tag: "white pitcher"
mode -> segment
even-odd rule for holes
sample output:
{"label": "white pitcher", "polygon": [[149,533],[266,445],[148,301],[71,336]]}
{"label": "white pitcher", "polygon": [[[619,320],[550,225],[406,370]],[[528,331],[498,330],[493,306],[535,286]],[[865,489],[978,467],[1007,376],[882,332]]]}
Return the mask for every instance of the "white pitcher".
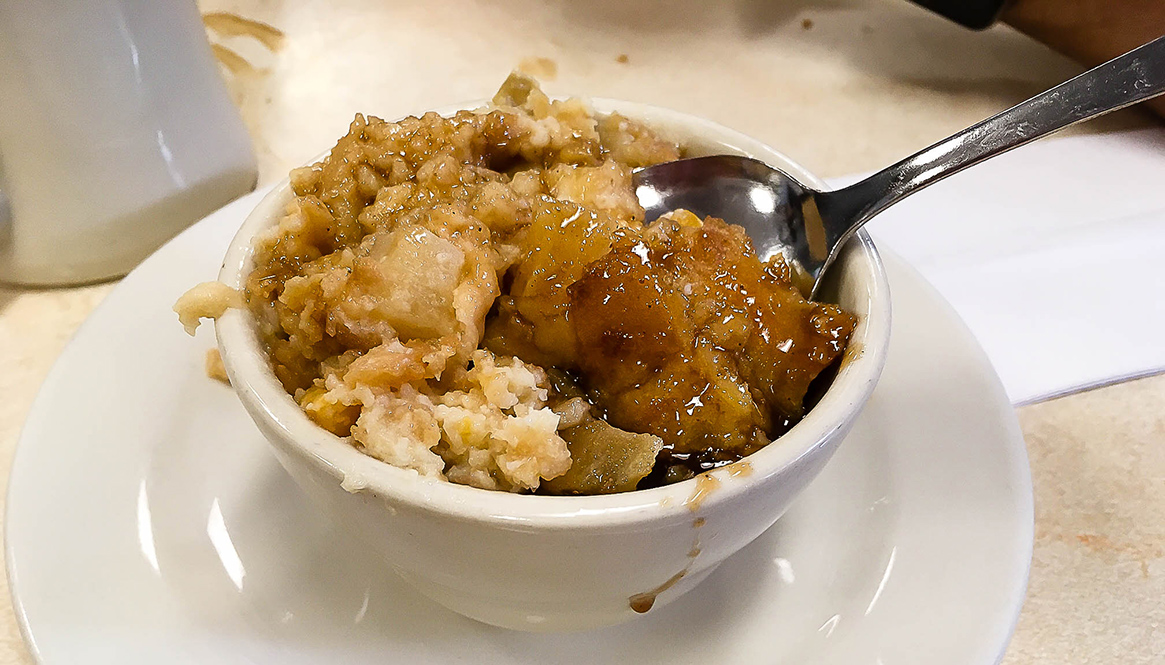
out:
{"label": "white pitcher", "polygon": [[0,0],[0,282],[40,285],[77,284],[122,275],[184,227],[254,187],[258,171],[249,136],[223,84],[193,0]]}

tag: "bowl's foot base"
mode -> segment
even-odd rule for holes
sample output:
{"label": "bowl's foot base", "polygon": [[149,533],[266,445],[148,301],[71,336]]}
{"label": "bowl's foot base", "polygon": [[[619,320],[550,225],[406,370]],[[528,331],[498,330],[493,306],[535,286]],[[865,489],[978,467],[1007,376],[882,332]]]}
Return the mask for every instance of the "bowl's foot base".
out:
{"label": "bowl's foot base", "polygon": [[554,603],[535,600],[528,603],[517,602],[513,599],[500,600],[483,598],[413,576],[398,569],[400,576],[424,595],[451,610],[469,618],[501,628],[532,632],[574,632],[595,629],[625,622],[638,617],[647,616],[693,589],[717,568],[719,563],[697,572],[688,574],[654,594],[650,592],[631,593],[605,602],[593,600],[584,604],[570,599]]}

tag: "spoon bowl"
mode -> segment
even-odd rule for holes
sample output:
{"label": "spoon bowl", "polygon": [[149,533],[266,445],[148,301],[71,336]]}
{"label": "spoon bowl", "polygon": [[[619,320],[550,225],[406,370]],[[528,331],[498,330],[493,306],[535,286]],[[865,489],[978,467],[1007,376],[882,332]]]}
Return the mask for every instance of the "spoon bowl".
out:
{"label": "spoon bowl", "polygon": [[812,290],[816,276],[812,268],[821,264],[825,257],[819,217],[806,219],[803,209],[805,199],[818,191],[785,172],[755,159],[734,155],[714,155],[667,162],[642,169],[633,174],[636,193],[649,221],[675,209],[686,209],[701,217],[720,217],[744,228],[751,239],[759,256],[765,260],[780,253],[794,269],[795,277],[802,291],[808,293]]}

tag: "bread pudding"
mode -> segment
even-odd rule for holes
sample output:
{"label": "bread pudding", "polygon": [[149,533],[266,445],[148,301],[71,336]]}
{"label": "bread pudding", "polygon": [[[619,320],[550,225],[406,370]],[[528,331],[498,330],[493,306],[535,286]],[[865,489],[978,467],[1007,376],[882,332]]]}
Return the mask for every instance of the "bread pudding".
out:
{"label": "bread pudding", "polygon": [[252,312],[278,379],[314,422],[377,459],[428,476],[486,489],[557,494],[592,494],[627,491],[684,479],[749,455],[783,433],[803,415],[809,385],[840,357],[857,321],[837,306],[804,300],[781,257],[759,258],[742,227],[679,210],[647,223],[632,186],[633,169],[683,157],[684,148],[645,125],[616,114],[597,116],[581,99],[550,100],[530,78],[514,74],[487,107],[446,117],[433,113],[392,122],[360,115],[324,160],[290,173],[295,198],[280,221],[255,239],[254,267],[242,292],[193,291],[175,306],[188,322],[240,303]]}

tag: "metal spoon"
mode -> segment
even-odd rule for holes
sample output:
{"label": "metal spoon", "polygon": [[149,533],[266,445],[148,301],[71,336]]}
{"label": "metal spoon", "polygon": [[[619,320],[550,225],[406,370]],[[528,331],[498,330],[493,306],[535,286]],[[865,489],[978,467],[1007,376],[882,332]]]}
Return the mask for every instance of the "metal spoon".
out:
{"label": "metal spoon", "polygon": [[1073,124],[1165,93],[1165,37],[1161,37],[939,142],[855,184],[832,191],[817,191],[783,172],[755,159],[725,155],[685,159],[644,168],[633,175],[637,195],[650,220],[681,207],[701,216],[713,215],[745,227],[762,257],[781,251],[812,285],[807,294],[815,296],[823,275],[847,240],[871,218],[906,197],[957,172]]}

